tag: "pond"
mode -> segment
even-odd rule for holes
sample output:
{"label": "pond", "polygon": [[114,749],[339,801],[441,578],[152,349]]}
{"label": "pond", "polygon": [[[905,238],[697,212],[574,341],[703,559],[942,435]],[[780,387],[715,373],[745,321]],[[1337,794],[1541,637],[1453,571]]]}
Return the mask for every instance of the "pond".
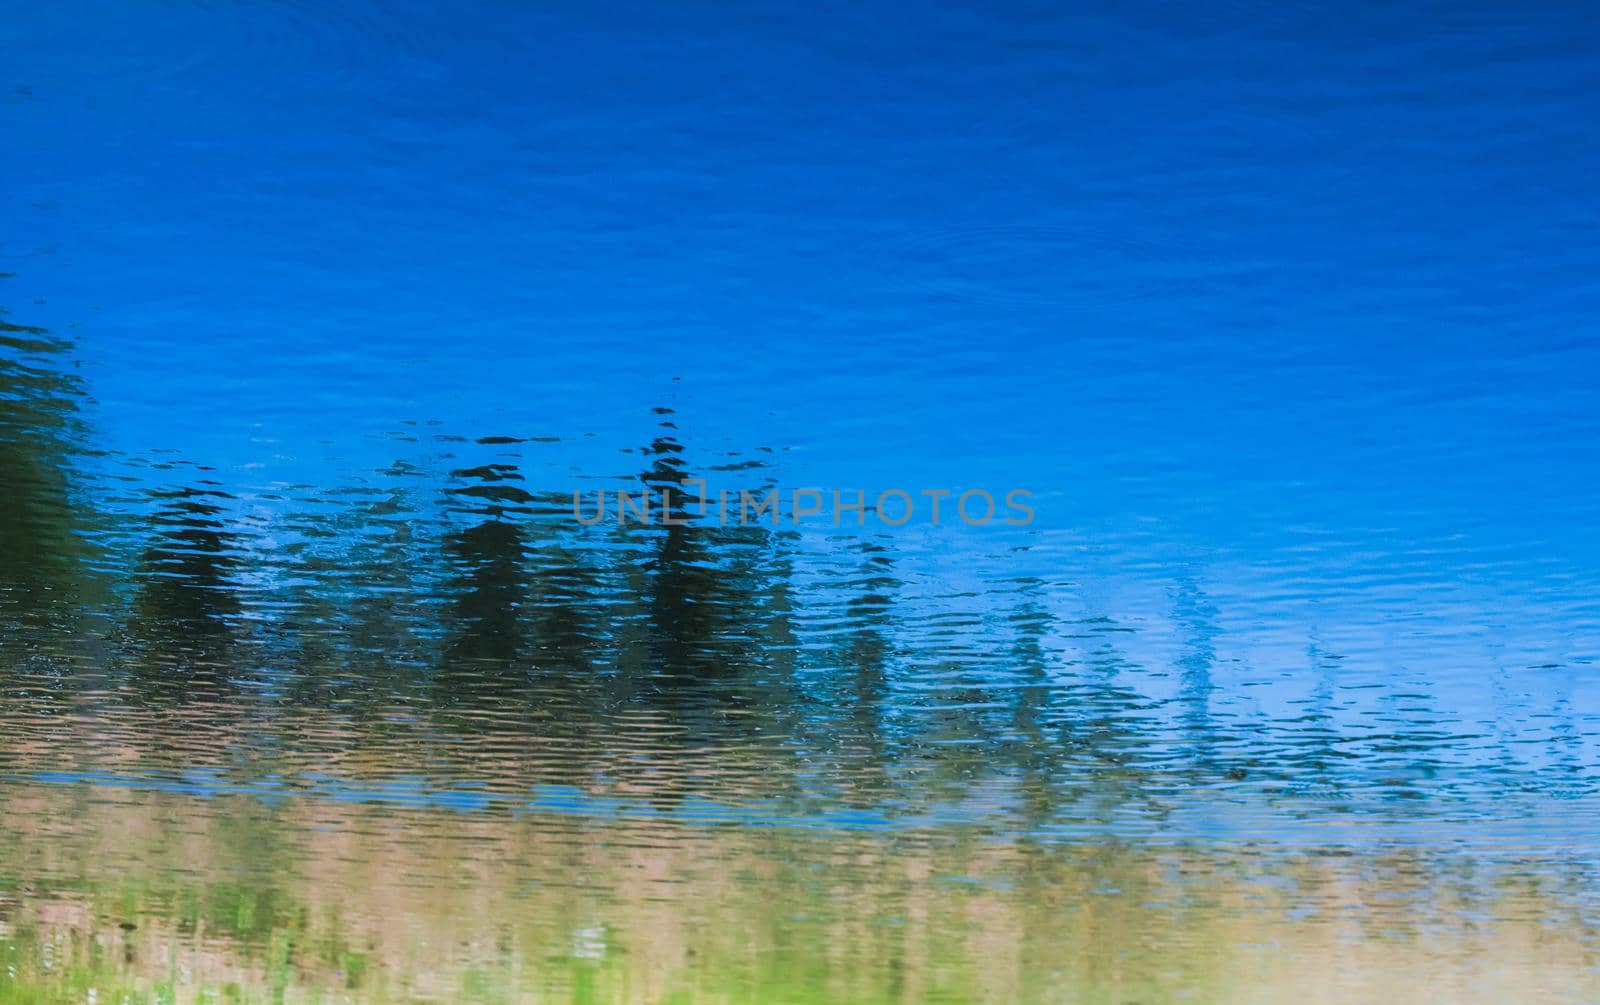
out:
{"label": "pond", "polygon": [[402,0],[69,0],[0,16],[0,569],[0,1002],[1472,1002],[1600,1000],[1600,643],[1599,245],[1592,235],[1598,21],[1564,5],[1065,4],[432,4]]}

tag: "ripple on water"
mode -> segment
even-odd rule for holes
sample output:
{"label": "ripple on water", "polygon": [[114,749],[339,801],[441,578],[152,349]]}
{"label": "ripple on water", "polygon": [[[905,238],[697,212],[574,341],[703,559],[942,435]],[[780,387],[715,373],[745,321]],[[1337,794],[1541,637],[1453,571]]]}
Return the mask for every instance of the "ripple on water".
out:
{"label": "ripple on water", "polygon": [[1207,262],[1202,249],[1176,241],[1145,239],[1111,227],[1034,224],[990,224],[917,231],[889,244],[885,255],[907,291],[919,297],[1011,312],[1080,311],[1122,304],[1192,299],[1221,278],[1215,265]]}

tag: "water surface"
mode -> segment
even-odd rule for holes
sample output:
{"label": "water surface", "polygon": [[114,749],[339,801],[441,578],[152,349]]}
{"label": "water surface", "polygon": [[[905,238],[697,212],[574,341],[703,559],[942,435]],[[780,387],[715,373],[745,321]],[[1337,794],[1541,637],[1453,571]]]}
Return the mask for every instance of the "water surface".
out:
{"label": "water surface", "polygon": [[[1600,998],[1593,823],[1600,811],[1600,619],[1595,500],[1600,250],[1592,236],[1598,22],[1574,4],[1172,5],[646,5],[138,0],[0,6],[0,309],[0,999],[23,1001],[1282,1001],[1585,1001]],[[787,499],[776,520],[619,521],[616,497],[698,486]],[[971,489],[999,501],[981,527],[950,509]],[[916,508],[898,525],[872,504],[898,488]],[[574,518],[573,494],[613,505],[594,527]],[[816,491],[822,513],[796,517],[795,491]],[[869,505],[833,520],[833,492]]]}

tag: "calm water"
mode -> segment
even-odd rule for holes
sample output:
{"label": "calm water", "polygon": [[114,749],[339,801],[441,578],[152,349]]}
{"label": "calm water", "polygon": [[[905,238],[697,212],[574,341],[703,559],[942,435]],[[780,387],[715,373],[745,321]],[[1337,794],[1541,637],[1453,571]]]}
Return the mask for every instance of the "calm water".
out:
{"label": "calm water", "polygon": [[[1600,20],[1579,4],[1031,4],[615,5],[264,0],[0,3],[0,1001],[881,1002],[1600,1001],[1600,539],[1600,331],[1594,178],[1600,177]],[[740,492],[780,507],[741,521]],[[619,517],[652,495],[650,521]]]}

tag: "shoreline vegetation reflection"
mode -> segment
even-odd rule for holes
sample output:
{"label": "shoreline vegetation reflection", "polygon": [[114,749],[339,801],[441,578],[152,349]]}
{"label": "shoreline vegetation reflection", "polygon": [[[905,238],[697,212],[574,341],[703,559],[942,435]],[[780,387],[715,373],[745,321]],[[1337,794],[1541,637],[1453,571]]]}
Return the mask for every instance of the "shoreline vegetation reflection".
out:
{"label": "shoreline vegetation reflection", "polygon": [[[1340,654],[1311,647],[1312,699],[1292,717],[1240,720],[1216,681],[1219,611],[1197,578],[1171,584],[1172,670],[1157,674],[1132,655],[1139,628],[1105,611],[1063,612],[1054,582],[1022,574],[950,590],[958,605],[933,606],[910,589],[895,535],[864,533],[816,541],[785,524],[729,524],[685,506],[671,522],[582,526],[562,492],[532,488],[516,448],[534,439],[487,435],[465,443],[437,477],[404,459],[348,488],[289,487],[243,500],[209,467],[179,459],[108,458],[95,450],[70,341],[7,321],[0,346],[0,476],[8,490],[0,522],[0,693],[10,728],[0,744],[14,772],[88,762],[111,748],[157,767],[315,766],[350,746],[388,749],[401,773],[508,786],[576,782],[673,803],[705,792],[804,807],[848,805],[909,819],[974,799],[1024,830],[1144,819],[1153,831],[1213,797],[1287,799],[1294,815],[1467,813],[1489,794],[1583,801],[1596,786],[1579,762],[1534,790],[1509,744],[1488,747],[1472,722],[1451,722],[1426,691],[1381,695],[1369,722],[1338,718]],[[635,452],[634,498],[703,492],[707,473],[690,470],[671,409],[660,407],[655,437]],[[735,458],[721,466],[750,479],[749,495],[770,498],[777,483],[766,461]],[[95,721],[91,738],[61,729],[61,716]]]}
{"label": "shoreline vegetation reflection", "polygon": [[[1482,747],[1477,725],[1448,721],[1424,686],[1380,689],[1352,725],[1336,652],[1311,644],[1312,696],[1291,715],[1242,717],[1217,677],[1223,614],[1198,575],[1171,583],[1169,664],[1154,670],[1136,657],[1139,627],[1093,605],[1063,606],[1057,582],[1035,574],[959,583],[932,605],[906,569],[916,558],[887,532],[814,537],[783,521],[738,523],[683,506],[670,521],[573,521],[571,493],[537,488],[527,472],[535,438],[467,436],[437,473],[404,458],[345,487],[289,486],[245,496],[207,465],[165,455],[113,458],[99,451],[71,341],[6,320],[0,335],[0,655],[0,999],[168,1002],[206,987],[229,1000],[713,1001],[772,1000],[1113,1000],[1184,993],[1240,1001],[1318,985],[1328,1000],[1386,985],[1404,1000],[1438,1000],[1418,975],[1449,971],[1461,1001],[1491,1000],[1508,986],[1595,987],[1594,878],[1572,859],[1540,851],[1538,826],[1580,833],[1596,782],[1578,758],[1554,775],[1520,762],[1513,745]],[[779,483],[762,450],[693,471],[672,410],[663,406],[622,493],[696,499],[708,476],[747,478],[750,497],[768,499]],[[1513,804],[1532,808],[1533,830],[1496,831]],[[1497,850],[1479,861],[1448,849]]]}

